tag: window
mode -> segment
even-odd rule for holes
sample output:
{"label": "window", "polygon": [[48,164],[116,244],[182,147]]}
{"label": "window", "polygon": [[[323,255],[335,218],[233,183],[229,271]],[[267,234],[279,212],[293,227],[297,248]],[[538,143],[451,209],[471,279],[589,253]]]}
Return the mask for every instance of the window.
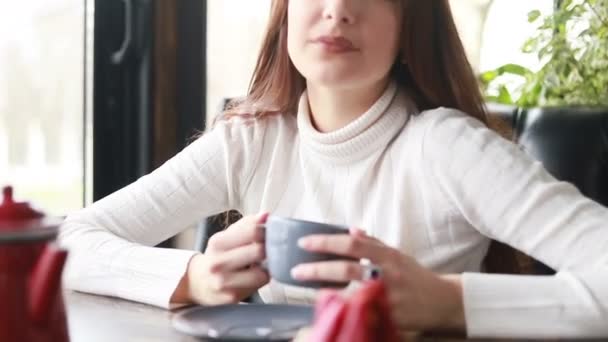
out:
{"label": "window", "polygon": [[480,57],[482,38],[484,31],[485,16],[493,0],[450,0],[450,3],[455,21],[459,31],[462,42],[467,52],[470,63],[476,71],[479,71]]}
{"label": "window", "polygon": [[84,24],[84,0],[31,0],[4,3],[0,16],[0,183],[14,185],[18,198],[27,198],[52,214],[63,214],[83,206],[83,150]]}
{"label": "window", "polygon": [[244,96],[247,92],[248,86],[260,47],[270,8],[270,0],[210,0],[207,4],[207,40],[207,117],[211,118],[218,113],[218,106],[223,98]]}
{"label": "window", "polygon": [[519,1],[516,6],[512,0],[493,0],[488,9],[487,16],[485,22],[480,54],[480,70],[488,70],[496,68],[507,63],[513,63],[520,64],[532,69],[536,69],[540,66],[539,62],[534,54],[526,54],[521,51],[522,46],[527,39],[532,36],[538,25],[537,23],[531,24],[528,21],[528,13],[533,10],[539,10],[544,14],[552,12],[554,0]]}
{"label": "window", "polygon": [[537,25],[528,23],[528,13],[533,10],[540,10],[543,14],[551,12],[553,8],[553,0],[542,0],[513,2],[509,0],[451,0],[452,10],[464,45],[467,51],[469,59],[474,69],[479,72],[496,68],[507,63],[513,63],[520,64],[532,69],[539,67],[539,63],[534,55],[525,54],[520,50],[527,38],[531,37]]}

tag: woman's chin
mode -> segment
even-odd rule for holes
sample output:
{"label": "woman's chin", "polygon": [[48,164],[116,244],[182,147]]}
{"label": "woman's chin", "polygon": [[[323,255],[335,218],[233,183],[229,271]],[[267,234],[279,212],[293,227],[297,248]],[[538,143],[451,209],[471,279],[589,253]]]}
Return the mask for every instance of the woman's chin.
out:
{"label": "woman's chin", "polygon": [[350,73],[346,72],[341,72],[330,71],[326,72],[319,73],[310,77],[306,77],[309,85],[311,84],[319,87],[330,88],[342,89],[356,87],[357,84],[364,83],[360,78],[355,76],[353,72]]}

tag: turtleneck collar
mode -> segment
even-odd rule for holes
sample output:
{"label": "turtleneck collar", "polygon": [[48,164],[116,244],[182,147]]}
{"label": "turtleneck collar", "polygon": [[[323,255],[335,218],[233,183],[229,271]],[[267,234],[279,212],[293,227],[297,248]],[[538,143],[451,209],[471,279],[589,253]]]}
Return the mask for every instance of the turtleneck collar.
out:
{"label": "turtleneck collar", "polygon": [[391,82],[379,99],[364,113],[355,120],[344,127],[328,133],[321,133],[313,126],[311,116],[307,92],[303,93],[300,99],[297,117],[297,124],[301,138],[302,146],[318,157],[323,158],[335,163],[347,163],[364,158],[384,146],[398,134],[408,120],[412,108],[406,96],[400,91],[396,83]]}

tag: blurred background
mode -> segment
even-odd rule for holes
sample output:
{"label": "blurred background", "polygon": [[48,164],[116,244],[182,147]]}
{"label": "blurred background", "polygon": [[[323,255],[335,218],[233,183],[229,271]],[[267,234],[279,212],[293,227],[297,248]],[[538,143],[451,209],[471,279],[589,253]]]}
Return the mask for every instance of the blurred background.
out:
{"label": "blurred background", "polygon": [[83,43],[84,21],[84,1],[55,0],[51,1],[27,0],[29,1],[4,3],[0,12],[0,183],[13,183],[24,197],[34,198],[46,207],[56,212],[68,211],[82,206],[82,195],[84,186],[82,161],[83,149],[83,107],[84,47]]}
{"label": "blurred background", "polygon": [[[30,0],[5,2],[0,8],[0,183],[15,185],[17,197],[29,199],[53,214],[64,215],[131,182],[159,165],[178,151],[215,116],[222,98],[245,95],[267,17],[271,0]],[[528,21],[528,13],[535,8],[545,13],[553,10],[554,0],[452,0],[451,5],[473,67],[479,72],[512,62],[534,69],[538,67],[537,59],[521,51],[521,46],[535,28]]]}

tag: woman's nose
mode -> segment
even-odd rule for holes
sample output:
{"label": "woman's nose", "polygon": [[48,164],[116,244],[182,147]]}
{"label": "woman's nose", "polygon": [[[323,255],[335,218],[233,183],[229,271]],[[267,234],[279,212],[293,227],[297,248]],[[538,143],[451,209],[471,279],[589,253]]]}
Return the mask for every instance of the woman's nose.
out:
{"label": "woman's nose", "polygon": [[323,15],[323,19],[328,20],[335,21],[344,24],[353,24],[355,21],[355,15],[353,7],[352,0],[326,0]]}

